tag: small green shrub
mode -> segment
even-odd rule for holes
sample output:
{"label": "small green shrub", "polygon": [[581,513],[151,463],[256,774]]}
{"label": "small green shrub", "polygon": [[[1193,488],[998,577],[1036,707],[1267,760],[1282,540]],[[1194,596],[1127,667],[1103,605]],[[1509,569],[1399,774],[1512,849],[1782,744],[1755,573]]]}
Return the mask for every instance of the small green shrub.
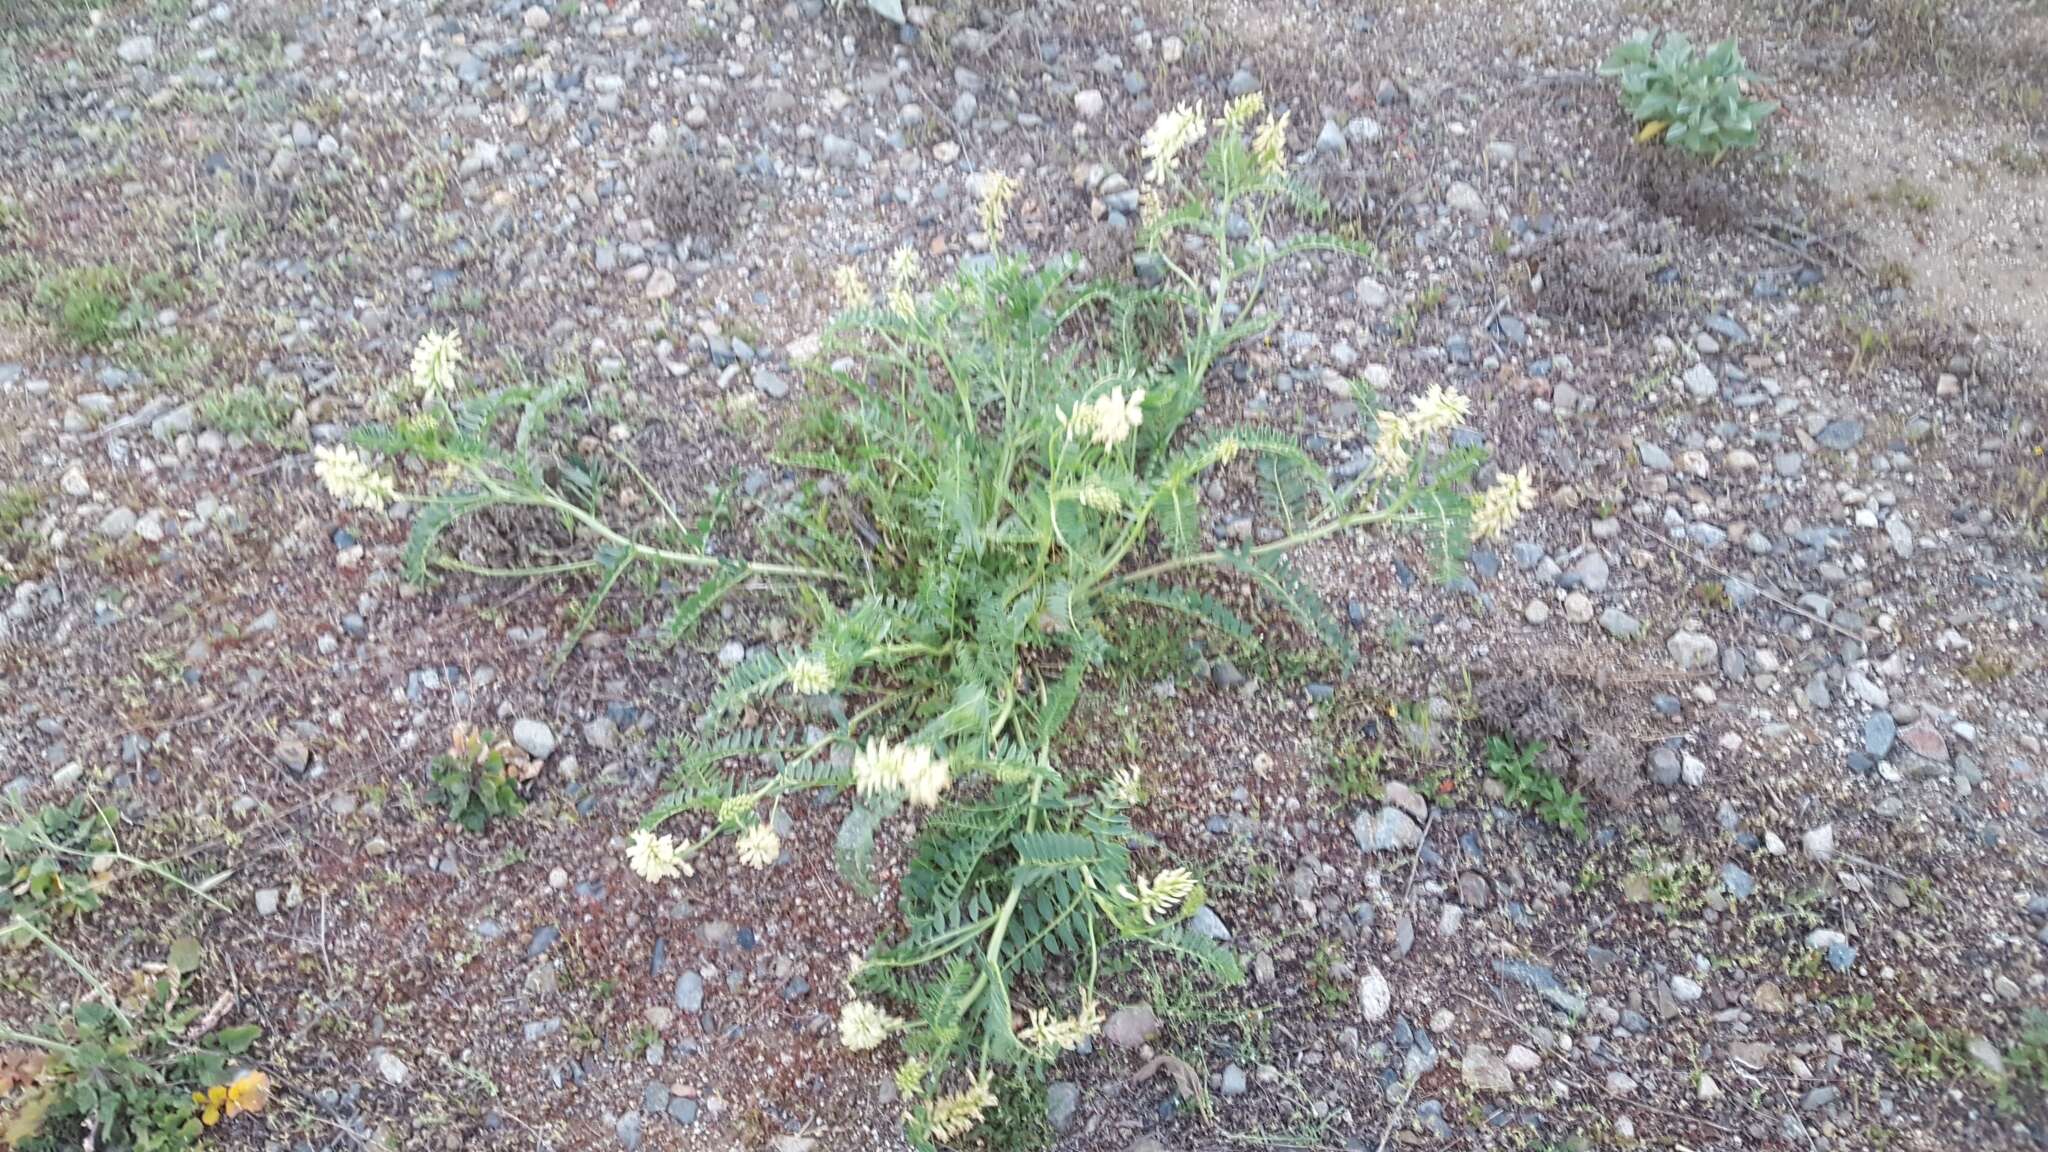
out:
{"label": "small green shrub", "polygon": [[1733,41],[1721,41],[1701,56],[1682,32],[1667,32],[1660,45],[1646,33],[1617,46],[1599,68],[1599,75],[1619,81],[1621,102],[1640,127],[1636,139],[1643,144],[1655,140],[1689,153],[1717,159],[1730,150],[1754,148],[1760,125],[1780,106],[1775,101],[1750,100],[1745,85],[1752,77]]}
{"label": "small green shrub", "polygon": [[1546,746],[1539,742],[1519,747],[1498,737],[1489,737],[1486,750],[1487,772],[1501,782],[1510,805],[1531,811],[1540,819],[1583,840],[1589,834],[1583,796],[1576,790],[1567,789],[1557,776],[1538,765]]}
{"label": "small green shrub", "polygon": [[429,771],[433,786],[428,799],[445,810],[447,819],[472,833],[483,833],[493,821],[512,818],[522,812],[525,802],[518,789],[519,784],[532,778],[538,767],[520,748],[487,732],[479,733],[462,724],[455,729],[450,750],[435,759]]}
{"label": "small green shrub", "polygon": [[111,814],[90,806],[82,795],[63,807],[50,806],[31,813],[16,807],[8,823],[0,824],[0,867],[4,867],[5,888],[0,888],[0,944],[24,942],[31,934],[21,927],[39,928],[51,922],[95,912],[101,904],[99,880],[114,848]]}
{"label": "small green shrub", "polygon": [[[32,1033],[0,1024],[0,1074],[0,1146],[24,1152],[58,1152],[90,1147],[115,1152],[182,1152],[197,1145],[207,1128],[238,1115],[260,1113],[268,1103],[269,1079],[263,1072],[232,1067],[261,1034],[257,1025],[219,1027],[219,1012],[200,1004],[181,1004],[181,995],[199,951],[195,946],[157,975],[136,974],[132,984],[101,1000],[82,1000]],[[178,959],[192,962],[181,972]]]}

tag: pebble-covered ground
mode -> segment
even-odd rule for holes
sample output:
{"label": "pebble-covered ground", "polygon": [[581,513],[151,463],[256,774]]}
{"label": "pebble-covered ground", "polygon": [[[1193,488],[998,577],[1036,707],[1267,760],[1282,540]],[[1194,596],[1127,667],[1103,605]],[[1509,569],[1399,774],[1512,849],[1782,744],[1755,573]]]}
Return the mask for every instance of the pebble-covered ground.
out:
{"label": "pebble-covered ground", "polygon": [[[1274,335],[1217,368],[1210,409],[1296,432],[1341,473],[1366,459],[1347,380],[1400,397],[1446,382],[1473,396],[1472,435],[1541,482],[1542,506],[1445,586],[1409,539],[1332,540],[1304,560],[1367,654],[1349,677],[1313,658],[1156,660],[1144,691],[1090,697],[1074,755],[1139,761],[1156,787],[1146,827],[1211,879],[1205,927],[1244,958],[1249,983],[1223,991],[1164,969],[1115,972],[1111,1026],[1044,1089],[1006,1097],[987,1147],[1901,1149],[2048,1148],[2048,1030],[2027,1015],[2048,1005],[2048,587],[2048,375],[2048,16],[1998,4],[1643,5],[1619,0],[1331,5],[1302,0],[943,3],[898,28],[852,4],[523,0],[6,1],[0,33],[0,782],[36,806],[87,793],[121,811],[124,848],[222,882],[219,908],[134,876],[64,940],[110,973],[153,960],[190,933],[221,961],[279,1105],[220,1129],[230,1147],[868,1150],[902,1145],[885,1053],[848,1054],[833,1031],[848,958],[892,925],[890,901],[849,890],[829,864],[836,808],[796,812],[768,880],[713,857],[686,883],[654,890],[626,870],[621,837],[657,794],[663,740],[695,716],[718,673],[788,631],[774,604],[740,601],[677,650],[652,642],[668,590],[624,591],[556,670],[583,585],[399,578],[405,524],[341,509],[312,480],[309,451],[369,417],[424,331],[459,330],[485,383],[576,372],[588,380],[588,435],[632,452],[682,506],[790,482],[766,455],[806,388],[791,354],[825,323],[836,268],[880,269],[905,244],[942,272],[974,251],[976,176],[1000,170],[1023,186],[1010,242],[1127,276],[1140,134],[1162,108],[1257,90],[1292,115],[1294,166],[1378,260],[1306,259],[1266,291]],[[1756,154],[1691,171],[1641,148],[1594,65],[1633,28],[1736,36],[1783,109]],[[496,728],[543,765],[524,815],[478,837],[428,807],[426,765],[457,722]],[[1479,752],[1487,735],[1545,743],[1544,763],[1588,798],[1583,841],[1510,805]],[[7,955],[0,1019],[20,1028],[81,992],[75,973],[29,949]],[[1251,485],[1225,474],[1206,495],[1218,539],[1270,538]],[[506,517],[458,540],[476,563],[517,562],[543,528]]]}

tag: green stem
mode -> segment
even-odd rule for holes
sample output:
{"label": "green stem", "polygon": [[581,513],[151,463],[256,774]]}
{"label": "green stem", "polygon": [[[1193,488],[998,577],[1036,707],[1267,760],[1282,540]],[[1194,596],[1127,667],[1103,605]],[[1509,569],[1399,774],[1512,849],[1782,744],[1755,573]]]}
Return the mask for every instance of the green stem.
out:
{"label": "green stem", "polygon": [[[1313,528],[1249,549],[1248,555],[1255,556],[1292,550],[1322,538],[1356,527],[1372,524],[1413,521],[1421,518],[1420,513],[1397,513],[1390,509],[1378,510],[1337,517]],[[1187,568],[1220,562],[1227,553],[1218,549],[1162,561],[1133,570],[1108,580],[1103,587],[1112,588],[1144,580]]]}
{"label": "green stem", "polygon": [[22,1032],[0,1024],[0,1039],[12,1043],[25,1044],[68,1055],[75,1055],[77,1049],[73,1046],[32,1034]]}

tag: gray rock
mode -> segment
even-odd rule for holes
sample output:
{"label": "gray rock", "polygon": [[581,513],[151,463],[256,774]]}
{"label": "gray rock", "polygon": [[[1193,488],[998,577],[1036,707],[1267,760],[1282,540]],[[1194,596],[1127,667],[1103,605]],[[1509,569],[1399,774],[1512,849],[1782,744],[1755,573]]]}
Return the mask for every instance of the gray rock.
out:
{"label": "gray rock", "polygon": [[1080,1087],[1074,1082],[1061,1081],[1050,1084],[1047,1089],[1046,1106],[1046,1119],[1056,1133],[1065,1134],[1073,1128],[1077,1116],[1081,1095]]}
{"label": "gray rock", "polygon": [[154,39],[145,35],[135,35],[122,40],[117,49],[117,56],[122,62],[132,65],[140,65],[152,62],[157,54],[157,46]]}
{"label": "gray rock", "polygon": [[1161,1026],[1161,1022],[1148,1003],[1119,1007],[1105,1023],[1103,1034],[1109,1042],[1120,1048],[1135,1049],[1148,1042]]}
{"label": "gray rock", "polygon": [[1347,150],[1346,136],[1334,121],[1326,120],[1316,141],[1317,150],[1326,154],[1341,155]]}
{"label": "gray rock", "polygon": [[545,722],[529,718],[522,718],[515,722],[512,732],[513,741],[518,747],[537,760],[545,760],[557,746],[556,736]]}
{"label": "gray rock", "polygon": [[117,507],[106,514],[97,525],[97,531],[103,537],[113,540],[125,539],[134,531],[138,518],[137,514],[131,509],[124,507]]}
{"label": "gray rock", "polygon": [[1670,456],[1663,448],[1649,441],[1639,441],[1638,446],[1638,456],[1644,467],[1654,472],[1667,473],[1673,469],[1673,463]]}
{"label": "gray rock", "polygon": [[1422,830],[1413,818],[1398,808],[1390,806],[1381,808],[1376,816],[1368,810],[1361,810],[1352,823],[1352,831],[1361,851],[1368,853],[1414,849],[1422,840]]}
{"label": "gray rock", "polygon": [[1484,220],[1488,215],[1487,207],[1477,190],[1464,181],[1454,181],[1449,187],[1446,193],[1446,204],[1454,211],[1475,219]]}
{"label": "gray rock", "polygon": [[1720,393],[1720,382],[1713,370],[1704,364],[1695,364],[1683,374],[1682,382],[1687,395],[1697,400],[1711,399]]}
{"label": "gray rock", "polygon": [[640,1145],[642,1137],[642,1117],[636,1110],[620,1117],[615,1126],[615,1135],[622,1146],[630,1152],[634,1152]]}
{"label": "gray rock", "polygon": [[1502,1056],[1483,1043],[1469,1046],[1459,1067],[1465,1085],[1476,1091],[1495,1092],[1510,1092],[1513,1087],[1513,1073]]}
{"label": "gray rock", "polygon": [[1701,633],[1688,630],[1680,630],[1672,635],[1667,642],[1667,652],[1682,671],[1703,671],[1712,669],[1717,665],[1719,649],[1717,643],[1711,638]]}
{"label": "gray rock", "polygon": [[1604,592],[1610,584],[1610,567],[1603,554],[1597,550],[1590,550],[1574,560],[1558,580],[1559,585],[1568,590],[1579,589],[1594,595]]}
{"label": "gray rock", "polygon": [[256,891],[254,895],[254,902],[258,915],[267,917],[275,915],[279,909],[281,892],[277,887],[266,887]]}
{"label": "gray rock", "polygon": [[400,1057],[386,1048],[373,1049],[371,1055],[373,1067],[382,1080],[395,1087],[404,1085],[409,1077],[409,1069]]}
{"label": "gray rock", "polygon": [[1188,922],[1189,929],[1197,934],[1217,943],[1225,943],[1231,939],[1231,932],[1210,906],[1204,905],[1191,916]]}
{"label": "gray rock", "polygon": [[775,372],[764,367],[755,369],[752,377],[754,386],[761,393],[771,398],[778,399],[786,397],[789,392],[789,383]]}
{"label": "gray rock", "polygon": [[1619,639],[1633,639],[1642,632],[1642,623],[1631,615],[1617,607],[1610,606],[1602,611],[1599,617],[1600,624],[1609,633]]}
{"label": "gray rock", "polygon": [[1696,1002],[1703,996],[1704,989],[1697,981],[1682,975],[1673,975],[1669,981],[1671,995],[1679,1004],[1688,1004]]}
{"label": "gray rock", "polygon": [[1233,1062],[1225,1068],[1221,1077],[1220,1094],[1225,1097],[1236,1097],[1245,1095],[1248,1090],[1248,1080],[1244,1069]]}
{"label": "gray rock", "polygon": [[705,985],[702,977],[696,970],[685,970],[679,977],[674,988],[673,1003],[678,1010],[688,1014],[695,1014],[701,1011],[705,992]]}
{"label": "gray rock", "polygon": [[1721,871],[1721,877],[1724,887],[1732,898],[1739,900],[1748,899],[1756,892],[1756,881],[1752,874],[1737,864],[1731,862],[1724,865]]}
{"label": "gray rock", "polygon": [[1844,418],[1829,421],[1815,438],[1821,445],[1836,451],[1846,451],[1858,446],[1864,434],[1864,425],[1861,420],[1853,418]]}

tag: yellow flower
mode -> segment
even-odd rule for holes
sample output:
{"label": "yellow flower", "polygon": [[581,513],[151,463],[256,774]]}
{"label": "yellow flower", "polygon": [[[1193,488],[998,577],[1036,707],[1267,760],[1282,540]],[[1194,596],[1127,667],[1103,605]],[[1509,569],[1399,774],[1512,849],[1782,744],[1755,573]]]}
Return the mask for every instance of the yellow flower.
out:
{"label": "yellow flower", "polygon": [[843,308],[850,311],[863,311],[872,307],[873,298],[858,270],[851,266],[842,266],[833,273],[834,286]]}
{"label": "yellow flower", "polygon": [[1290,114],[1283,112],[1279,118],[1267,117],[1256,132],[1253,141],[1253,156],[1262,174],[1270,178],[1278,178],[1285,173],[1287,161],[1287,140],[1286,136]]}
{"label": "yellow flower", "polygon": [[452,331],[444,333],[427,333],[417,342],[411,361],[411,377],[414,388],[429,402],[442,398],[454,390],[456,372],[461,362],[463,350],[460,335]]}
{"label": "yellow flower", "polygon": [[266,1073],[259,1070],[245,1070],[227,1085],[213,1085],[205,1091],[192,1093],[193,1102],[200,1107],[202,1124],[211,1127],[226,1119],[243,1114],[261,1114],[269,1102],[270,1081]]}
{"label": "yellow flower", "polygon": [[951,782],[949,766],[944,759],[937,757],[929,747],[920,745],[900,750],[897,766],[898,785],[912,804],[928,808],[936,807],[940,796]]}
{"label": "yellow flower", "polygon": [[756,869],[766,869],[778,859],[781,852],[781,840],[771,825],[763,823],[754,825],[741,834],[736,845],[738,857],[743,864]]}
{"label": "yellow flower", "polygon": [[1017,192],[1017,183],[1005,174],[995,173],[985,182],[980,206],[980,222],[991,249],[1001,244],[1010,206]]}
{"label": "yellow flower", "polygon": [[915,301],[911,289],[922,274],[922,262],[916,251],[906,246],[896,250],[891,259],[889,267],[890,283],[888,298],[890,308],[904,319],[911,319],[915,313]]}
{"label": "yellow flower", "polygon": [[1201,103],[1182,105],[1160,115],[1143,136],[1141,155],[1150,162],[1146,179],[1155,183],[1162,181],[1172,169],[1179,155],[1206,135],[1207,129]]}
{"label": "yellow flower", "polygon": [[1383,412],[1377,415],[1377,432],[1374,448],[1374,475],[1383,478],[1404,476],[1410,469],[1411,459],[1408,447],[1409,433],[1405,419],[1397,414]]}
{"label": "yellow flower", "polygon": [[786,678],[791,690],[801,695],[811,696],[829,693],[834,688],[834,679],[828,665],[821,659],[807,655],[790,662],[786,669]]}
{"label": "yellow flower", "polygon": [[1501,535],[1535,504],[1536,494],[1531,471],[1526,465],[1514,472],[1502,472],[1493,486],[1482,493],[1476,504],[1472,518],[1473,533],[1478,538],[1489,538]]}
{"label": "yellow flower", "polygon": [[395,489],[391,479],[375,470],[373,466],[352,448],[324,446],[314,448],[315,474],[334,498],[347,505],[382,511],[387,503],[396,499]]}
{"label": "yellow flower", "polygon": [[1116,893],[1128,902],[1138,907],[1147,923],[1153,923],[1156,917],[1167,915],[1196,889],[1196,880],[1183,868],[1170,868],[1159,873],[1149,880],[1139,876],[1135,893],[1128,886],[1120,885]]}
{"label": "yellow flower", "polygon": [[627,855],[629,867],[644,880],[655,883],[689,874],[692,870],[674,839],[668,835],[659,835],[641,828],[630,835]]}
{"label": "yellow flower", "polygon": [[936,1141],[947,1141],[963,1136],[983,1120],[987,1112],[994,1109],[998,1102],[990,1087],[990,1074],[984,1071],[971,1080],[967,1089],[934,1101],[927,1114],[929,1135]]}
{"label": "yellow flower", "polygon": [[852,1051],[868,1051],[880,1046],[890,1035],[904,1027],[904,1022],[872,1004],[861,1000],[851,1000],[842,1006],[838,1024],[842,1045]]}
{"label": "yellow flower", "polygon": [[1240,130],[1265,109],[1265,103],[1262,92],[1252,91],[1238,97],[1227,106],[1223,118],[1217,122],[1219,126],[1233,130]]}
{"label": "yellow flower", "polygon": [[1460,393],[1437,384],[1431,386],[1428,392],[1412,400],[1406,426],[1415,438],[1422,439],[1461,426],[1469,415],[1471,406],[1469,398]]}

